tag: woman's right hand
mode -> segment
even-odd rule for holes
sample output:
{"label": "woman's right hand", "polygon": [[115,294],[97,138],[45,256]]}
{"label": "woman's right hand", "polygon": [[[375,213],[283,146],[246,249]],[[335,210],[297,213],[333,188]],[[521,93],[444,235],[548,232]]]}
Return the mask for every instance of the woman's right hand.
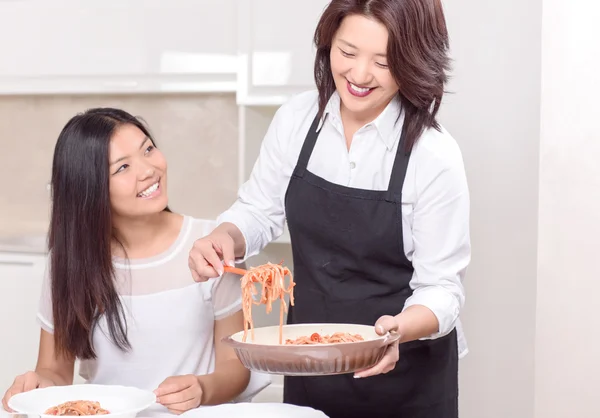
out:
{"label": "woman's right hand", "polygon": [[14,412],[8,406],[8,402],[11,397],[19,393],[26,392],[38,388],[42,388],[51,386],[55,386],[54,382],[37,374],[37,373],[31,371],[16,377],[11,387],[6,392],[2,400],[2,404],[5,410],[9,412]]}
{"label": "woman's right hand", "polygon": [[195,242],[189,254],[189,267],[196,282],[203,282],[213,278],[220,277],[223,273],[223,260],[227,266],[234,267],[235,253],[235,243],[233,238],[230,233],[223,228],[217,228],[210,234],[196,241]]}

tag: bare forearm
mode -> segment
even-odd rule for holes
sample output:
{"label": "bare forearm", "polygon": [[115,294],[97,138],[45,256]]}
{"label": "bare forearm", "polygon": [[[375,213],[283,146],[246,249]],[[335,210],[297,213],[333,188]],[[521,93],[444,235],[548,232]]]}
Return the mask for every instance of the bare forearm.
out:
{"label": "bare forearm", "polygon": [[438,320],[432,311],[423,305],[414,305],[409,307],[403,312],[396,316],[396,320],[398,324],[398,331],[401,335],[401,342],[406,342],[426,337],[438,332],[439,328]]}
{"label": "bare forearm", "polygon": [[243,392],[249,382],[250,376],[250,372],[240,363],[238,359],[232,359],[224,362],[220,365],[218,365],[217,370],[213,373],[199,377],[203,390],[202,405],[215,405],[224,403],[230,401]]}
{"label": "bare forearm", "polygon": [[234,252],[236,258],[240,258],[244,256],[246,252],[246,243],[242,233],[239,228],[232,223],[225,222],[216,227],[215,231],[223,232],[229,235],[233,239],[234,245]]}

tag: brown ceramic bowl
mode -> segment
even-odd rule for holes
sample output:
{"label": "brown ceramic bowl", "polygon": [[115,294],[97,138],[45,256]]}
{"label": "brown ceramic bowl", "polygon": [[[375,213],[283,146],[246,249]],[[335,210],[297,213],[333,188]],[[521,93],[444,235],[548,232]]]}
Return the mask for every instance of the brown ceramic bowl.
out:
{"label": "brown ceramic bowl", "polygon": [[[279,326],[255,328],[253,341],[249,330],[246,342],[242,342],[243,331],[224,338],[223,342],[231,346],[244,366],[253,371],[264,373],[292,376],[312,376],[344,374],[371,367],[378,363],[384,355],[387,346],[400,338],[398,333],[389,333],[384,336],[377,335],[373,326],[350,324],[296,324],[283,326],[283,344],[279,345]],[[309,336],[315,332],[322,334],[332,334],[336,332],[347,332],[353,334],[360,334],[365,341],[329,344],[299,345],[285,345],[285,339],[295,339],[302,336]]]}

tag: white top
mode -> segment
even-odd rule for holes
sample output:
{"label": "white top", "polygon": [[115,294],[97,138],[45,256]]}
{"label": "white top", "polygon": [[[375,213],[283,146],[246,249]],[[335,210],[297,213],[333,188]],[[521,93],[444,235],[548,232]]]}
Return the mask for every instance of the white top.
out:
{"label": "white top", "polygon": [[[106,322],[103,318],[93,334],[93,343],[98,359],[81,361],[79,373],[88,383],[132,386],[152,391],[167,377],[187,374],[204,375],[214,371],[215,363],[214,327],[215,321],[228,317],[241,309],[241,288],[239,276],[226,274],[217,279],[201,283],[194,282],[188,267],[189,252],[195,240],[210,233],[217,224],[213,221],[200,220],[185,216],[178,238],[165,252],[150,258],[126,261],[120,258],[114,257],[117,289],[125,312],[127,324],[127,335],[132,348],[130,352],[122,352],[110,340]],[[49,277],[46,273],[37,318],[44,330],[53,333],[53,319]],[[248,388],[237,400],[247,400],[270,383],[270,377],[253,373]]]}
{"label": "white top", "polygon": [[[438,131],[430,129],[425,131],[412,151],[402,193],[402,212],[404,252],[415,268],[410,284],[414,292],[406,302],[404,309],[415,304],[425,305],[433,311],[439,321],[439,332],[428,338],[437,338],[447,334],[456,326],[458,332],[459,356],[464,356],[468,351],[459,316],[465,297],[462,283],[471,255],[469,225],[470,199],[461,152],[456,142],[446,130]],[[218,218],[218,223],[231,222],[240,229],[246,241],[247,251],[245,258],[256,254],[269,243],[283,234],[285,219],[284,197],[307,133],[318,109],[318,91],[310,91],[298,95],[279,108],[268,130],[261,147],[260,153],[249,179],[240,189],[237,201]],[[334,92],[325,110],[328,117],[321,121],[322,128],[307,167],[310,172],[330,182],[349,187],[374,190],[387,190],[402,127],[402,119],[396,123],[400,107],[399,100],[393,100],[376,120],[357,131],[348,152],[341,119],[339,95]]]}

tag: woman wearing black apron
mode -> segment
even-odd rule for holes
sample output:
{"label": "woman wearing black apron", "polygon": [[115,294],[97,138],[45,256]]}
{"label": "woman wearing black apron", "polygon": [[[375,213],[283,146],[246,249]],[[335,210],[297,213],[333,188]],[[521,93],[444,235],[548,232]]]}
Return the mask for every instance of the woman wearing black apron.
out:
{"label": "woman wearing black apron", "polygon": [[315,75],[318,91],[299,94],[279,109],[262,144],[261,152],[248,182],[243,185],[233,206],[219,217],[220,226],[210,235],[198,240],[190,253],[190,268],[198,282],[222,274],[222,264],[256,255],[262,248],[281,234],[286,219],[292,240],[295,304],[290,310],[287,323],[341,322],[374,325],[380,334],[396,329],[402,336],[400,343],[389,347],[383,360],[372,369],[346,375],[319,377],[285,377],[284,402],[313,407],[333,418],[372,417],[429,418],[458,418],[458,358],[468,352],[458,317],[465,300],[462,282],[470,257],[469,220],[469,194],[460,150],[452,137],[435,120],[446,82],[448,39],[440,0],[333,0],[323,13],[314,37],[317,48]]}

